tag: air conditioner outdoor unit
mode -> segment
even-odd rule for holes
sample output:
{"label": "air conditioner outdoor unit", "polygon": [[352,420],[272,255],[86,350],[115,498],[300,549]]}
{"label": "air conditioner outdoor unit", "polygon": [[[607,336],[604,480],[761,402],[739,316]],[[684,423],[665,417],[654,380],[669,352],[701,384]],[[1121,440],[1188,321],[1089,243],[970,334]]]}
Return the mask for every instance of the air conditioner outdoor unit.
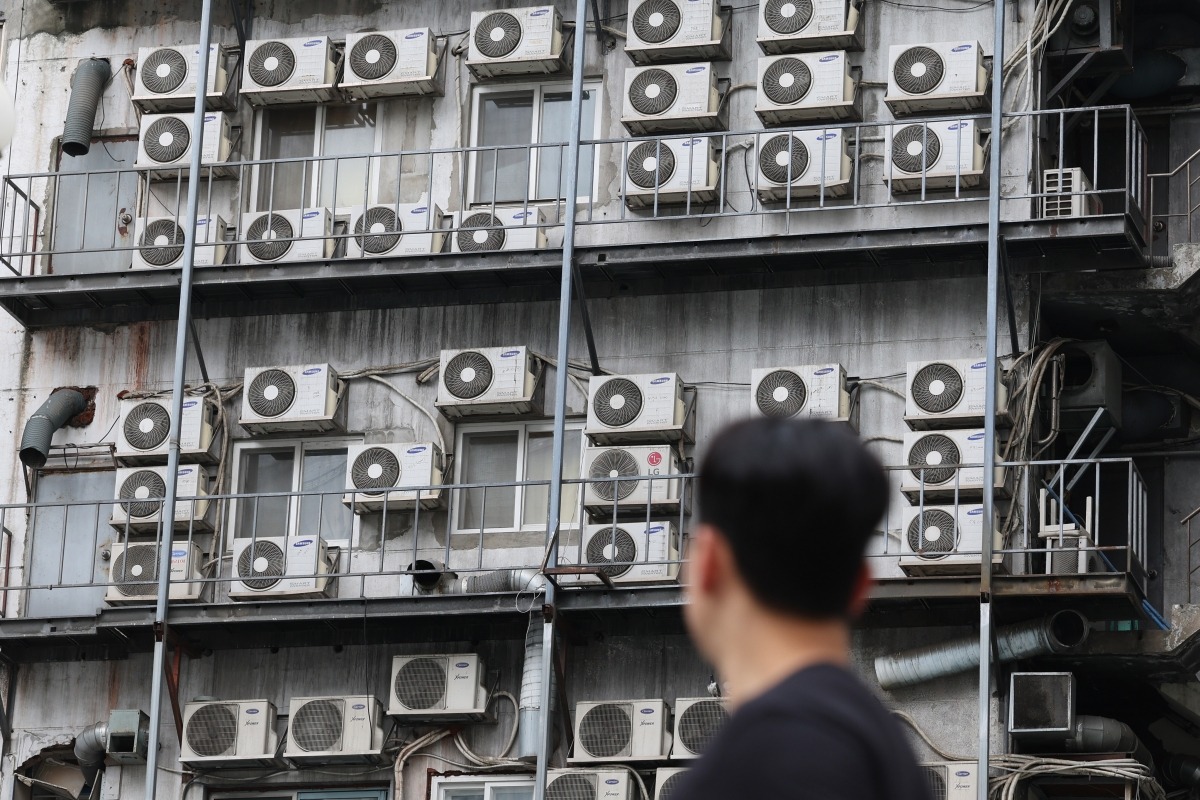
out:
{"label": "air conditioner outdoor unit", "polygon": [[246,42],[241,91],[253,105],[261,105],[291,103],[297,104],[327,102],[333,98],[333,85],[336,78],[336,66],[334,50],[328,35],[314,37],[251,41]]}
{"label": "air conditioner outdoor unit", "polygon": [[478,78],[483,79],[515,74],[556,73],[564,68],[562,22],[559,11],[551,5],[503,10],[472,12],[469,35],[468,69]]}
{"label": "air conditioner outdoor unit", "polygon": [[931,795],[942,800],[973,800],[977,795],[976,785],[978,769],[978,762],[941,762],[923,764],[922,767],[931,790]]}
{"label": "air conditioner outdoor unit", "polygon": [[[139,147],[136,168],[151,170],[151,176],[173,179],[190,168],[193,137],[192,129],[193,115],[189,113],[147,114],[141,118],[139,133]],[[231,149],[229,120],[224,112],[214,111],[205,113],[201,160],[202,166],[216,168],[216,174],[222,174],[220,166],[229,160]]]}
{"label": "air conditioner outdoor unit", "polygon": [[232,548],[233,580],[230,585],[229,598],[241,600],[281,598],[288,599],[318,598],[324,596],[331,586],[330,574],[332,567],[326,544],[319,536],[298,535],[283,537],[258,537],[234,538]]}
{"label": "air conditioner outdoor unit", "polygon": [[1090,180],[1082,168],[1046,169],[1043,174],[1042,191],[1050,196],[1042,197],[1042,218],[1077,217],[1098,215],[1103,213],[1103,205],[1100,195],[1088,194],[1095,190]]}
{"label": "air conditioner outdoor unit", "polygon": [[703,60],[712,59],[727,60],[730,56],[729,44],[723,41],[726,37],[726,26],[718,0],[631,0],[628,7],[626,53],[635,64],[664,63],[681,60]]}
{"label": "air conditioner outdoor unit", "polygon": [[787,367],[773,367],[754,369],[751,373],[750,411],[752,415],[779,418],[815,418],[836,421],[849,421],[850,406],[845,370],[840,364],[823,364]]}
{"label": "air conditioner outdoor unit", "polygon": [[[668,521],[621,522],[587,526],[582,544],[581,565],[598,568],[612,583],[673,583],[678,580],[679,562],[678,539],[675,523]],[[579,575],[579,583],[601,584],[603,579],[595,575]]]}
{"label": "air conditioner outdoor unit", "polygon": [[[158,568],[161,551],[159,542],[134,543],[114,542],[110,547],[108,579],[109,584],[104,601],[110,605],[133,604],[153,604],[157,598],[158,586]],[[195,543],[171,542],[169,600],[179,602],[200,601],[203,588],[201,569],[204,562],[200,548]]]}
{"label": "air conditioner outdoor unit", "polygon": [[1039,520],[1037,535],[1045,544],[1047,552],[1045,573],[1051,575],[1075,575],[1108,571],[1104,568],[1102,551],[1096,550],[1096,543],[1093,537],[1093,497],[1085,497],[1085,509],[1082,520],[1050,494],[1045,488],[1039,492]]}
{"label": "air conditioner outdoor unit", "polygon": [[[120,502],[114,504],[110,524],[121,532],[127,529],[132,533],[153,532],[158,530],[162,513],[162,501],[166,493],[167,467],[136,467],[115,469],[116,488],[115,495]],[[206,498],[209,480],[207,472],[199,465],[181,465],[177,471],[177,498],[201,498],[194,500],[176,500],[173,528],[177,530],[209,531],[212,523],[208,515],[210,504]]]}
{"label": "air conditioner outdoor unit", "polygon": [[422,95],[440,94],[440,88],[435,80],[438,71],[439,61],[435,37],[430,28],[409,29],[347,34],[345,48],[345,72],[338,85],[349,97],[356,100],[417,94]]}
{"label": "air conditioner outdoor unit", "polygon": [[474,654],[434,654],[436,655],[395,656],[392,661],[391,680],[392,691],[387,714],[409,720],[438,722],[453,720],[480,720],[485,718],[488,699],[484,684],[486,671],[480,658]]}
{"label": "air conditioner outdoor unit", "polygon": [[375,258],[404,255],[425,255],[441,252],[446,234],[438,229],[444,214],[438,206],[425,204],[375,204],[336,210],[336,215],[348,219],[345,258]]}
{"label": "air conditioner outdoor unit", "polygon": [[701,205],[715,200],[718,194],[720,163],[715,137],[688,137],[680,139],[647,140],[628,146],[625,161],[624,197],[627,205],[633,208],[653,208],[659,206],[690,204],[692,209],[698,211]]}
{"label": "air conditioner outdoor unit", "polygon": [[789,198],[835,197],[845,197],[850,192],[851,164],[843,129],[820,130],[758,135],[758,195],[763,202],[787,202]]}
{"label": "air conditioner outdoor unit", "polygon": [[724,124],[718,117],[724,117],[715,70],[711,62],[702,62],[625,69],[622,123],[632,135],[639,136],[662,132],[693,132],[724,129]]}
{"label": "air conditioner outdoor unit", "polygon": [[278,736],[275,729],[277,714],[275,706],[266,699],[251,700],[195,702],[185,704],[183,712],[183,738],[179,760],[183,765],[195,768],[245,768],[274,766],[279,763],[275,756],[278,744]]}
{"label": "air conditioner outdoor unit", "polygon": [[[139,217],[136,221],[135,233],[138,249],[133,252],[132,269],[155,269],[181,267],[187,231],[172,217]],[[225,243],[226,223],[221,216],[197,218],[195,228],[197,236],[193,262],[195,266],[210,266],[224,264],[227,248]]]}
{"label": "air conditioner outdoor unit", "polygon": [[760,0],[758,18],[758,43],[764,53],[773,54],[833,48],[862,49],[862,34],[859,27],[860,18],[859,3],[848,0]]}
{"label": "air conditioner outdoor unit", "polygon": [[441,506],[442,490],[428,488],[392,491],[384,491],[393,487],[427,487],[440,485],[442,481],[443,454],[436,444],[429,442],[367,445],[350,445],[347,454],[346,488],[342,501],[356,513],[364,513],[412,509],[419,503],[424,510]]}
{"label": "air conditioner outdoor unit", "polygon": [[295,209],[245,213],[242,217],[242,253],[244,260],[250,263],[274,263],[304,261],[323,261],[331,258],[334,242],[332,238],[332,212],[327,208],[312,208],[304,210]]}
{"label": "air conditioner outdoor unit", "polygon": [[622,769],[596,770],[550,769],[547,774],[547,781],[545,796],[547,800],[644,800],[636,789],[631,789],[632,778],[628,772]]}
{"label": "air conditioner outdoor unit", "polygon": [[239,424],[250,432],[260,434],[289,431],[327,431],[340,430],[342,426],[338,414],[344,386],[337,373],[328,363],[288,366],[254,367],[245,369],[241,413]]}
{"label": "air conditioner outdoor unit", "polygon": [[669,767],[656,769],[655,780],[654,800],[669,800],[680,785],[689,768]]}
{"label": "air conditioner outdoor unit", "polygon": [[690,759],[699,757],[729,717],[725,701],[721,698],[705,697],[703,698],[680,698],[675,701],[674,712],[674,728],[673,747],[671,755],[672,759]]}
{"label": "air conditioner outdoor unit", "polygon": [[[145,113],[156,113],[174,110],[185,110],[193,107],[197,84],[199,44],[177,46],[143,47],[138,50],[136,81],[132,101]],[[220,100],[228,87],[228,76],[224,65],[220,44],[211,44],[209,50],[206,90],[206,100],[210,103]]]}
{"label": "air conditioner outdoor unit", "polygon": [[[115,457],[120,464],[130,466],[165,463],[167,459],[173,399],[168,396],[142,399],[124,399],[120,401]],[[180,431],[180,459],[184,462],[214,463],[216,440],[214,436],[215,408],[202,397],[186,396],[183,401]]]}
{"label": "air conditioner outdoor unit", "polygon": [[889,67],[888,88],[884,101],[896,116],[930,111],[979,109],[984,103],[988,77],[984,64],[982,48],[978,41],[945,42],[911,45],[894,45],[889,48]]}
{"label": "air conditioner outdoor unit", "polygon": [[293,697],[289,704],[288,730],[284,756],[291,761],[302,764],[379,763],[383,760],[382,751],[383,744],[382,715],[379,703],[373,696]]}
{"label": "air conditioner outdoor unit", "polygon": [[685,437],[685,409],[682,380],[675,373],[652,373],[648,374],[592,376],[589,381],[589,398],[585,434],[596,444],[651,443],[677,441]]}
{"label": "air conditioner outdoor unit", "polygon": [[545,226],[547,222],[544,211],[538,206],[520,207],[497,206],[456,212],[452,215],[454,232],[450,234],[453,252],[462,253],[541,249],[547,246]]}
{"label": "air conditioner outdoor unit", "polygon": [[[978,498],[986,487],[984,464],[984,429],[961,430],[913,431],[905,432],[903,442],[903,459],[908,468],[901,473],[901,491],[915,504],[939,499]],[[1005,485],[1003,467],[994,467],[994,488],[1003,492]],[[958,467],[953,465],[975,465]]]}
{"label": "air conditioner outdoor unit", "polygon": [[[588,479],[584,495],[584,506],[596,516],[609,517],[613,515],[645,513],[672,514],[679,511],[680,495],[680,480],[670,478],[683,472],[678,455],[672,445],[633,445],[621,447],[589,447],[585,449],[583,461],[583,476]],[[655,480],[635,480],[639,476],[655,476]]]}
{"label": "air conditioner outdoor unit", "polygon": [[763,57],[758,60],[757,100],[755,111],[765,126],[812,120],[840,120],[855,119],[858,115],[855,106],[855,88],[846,51],[828,51],[814,53]]}
{"label": "air conditioner outdoor unit", "polygon": [[663,761],[669,757],[671,745],[670,711],[663,699],[651,700],[622,700],[602,702],[577,702],[575,709],[575,750],[568,760],[572,763]]}
{"label": "air conditioner outdoor unit", "polygon": [[[956,505],[926,505],[923,509],[915,506],[903,509],[900,566],[908,575],[921,576],[945,574],[979,574],[984,531],[983,510],[981,506],[960,504]],[[1002,542],[994,517],[991,525],[994,551],[1002,550]],[[1002,553],[994,552],[993,563],[997,565],[1002,562]]]}
{"label": "air conditioner outdoor unit", "polygon": [[[967,359],[947,359],[943,360],[908,362],[905,422],[913,429],[962,428],[982,424],[986,413],[987,360]],[[997,415],[1006,416],[1006,391],[1001,376],[997,376]]]}
{"label": "air conditioner outdoor unit", "polygon": [[975,120],[938,120],[921,123],[888,125],[885,178],[893,193],[918,191],[977,187],[983,182],[984,154]]}
{"label": "air conditioner outdoor unit", "polygon": [[451,419],[475,415],[523,414],[532,412],[537,405],[535,394],[539,376],[532,357],[524,345],[456,350],[442,350],[440,356],[440,375],[436,406],[443,415]]}

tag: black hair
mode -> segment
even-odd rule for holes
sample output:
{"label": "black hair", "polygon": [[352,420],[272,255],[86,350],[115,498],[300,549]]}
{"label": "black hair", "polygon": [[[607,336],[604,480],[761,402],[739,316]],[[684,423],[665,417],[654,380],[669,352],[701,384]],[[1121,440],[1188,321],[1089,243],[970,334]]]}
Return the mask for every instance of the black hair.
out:
{"label": "black hair", "polygon": [[881,464],[845,426],[828,422],[762,418],[736,423],[723,430],[711,443],[699,472],[698,489],[701,521],[710,525],[730,544],[738,571],[757,600],[773,609],[810,619],[829,619],[847,614],[868,541],[887,508],[889,484]]}

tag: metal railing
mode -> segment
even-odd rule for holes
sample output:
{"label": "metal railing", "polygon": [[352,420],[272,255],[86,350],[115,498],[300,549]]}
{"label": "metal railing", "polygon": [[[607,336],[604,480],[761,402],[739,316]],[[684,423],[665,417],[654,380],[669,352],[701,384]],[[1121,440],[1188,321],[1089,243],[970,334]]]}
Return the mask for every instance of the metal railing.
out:
{"label": "metal railing", "polygon": [[[1196,216],[1200,209],[1200,150],[1197,150],[1169,172],[1149,174],[1151,221],[1164,231],[1172,220],[1182,220],[1184,241],[1192,243],[1197,226]],[[1182,197],[1174,197],[1172,189],[1181,192]],[[1181,202],[1183,206],[1182,210],[1174,210]]]}

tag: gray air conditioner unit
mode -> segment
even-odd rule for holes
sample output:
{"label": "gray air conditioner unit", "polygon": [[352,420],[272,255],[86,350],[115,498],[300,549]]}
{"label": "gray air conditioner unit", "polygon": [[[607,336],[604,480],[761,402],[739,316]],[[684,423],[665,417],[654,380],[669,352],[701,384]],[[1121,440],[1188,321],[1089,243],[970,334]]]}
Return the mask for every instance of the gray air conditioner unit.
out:
{"label": "gray air conditioner unit", "polygon": [[328,36],[252,41],[245,44],[241,93],[254,105],[317,103],[330,101],[333,97],[333,86],[336,76],[336,62],[332,44]]}
{"label": "gray air conditioner unit", "polygon": [[[131,533],[155,533],[159,527],[169,474],[167,466],[120,468],[115,471],[117,504],[114,504],[110,524],[120,532],[128,528]],[[209,516],[210,504],[207,498],[209,481],[207,472],[200,465],[181,465],[177,471],[177,487],[173,529],[199,532],[211,530],[212,522]],[[193,497],[197,500],[184,500]]]}
{"label": "gray air conditioner unit", "polygon": [[[115,457],[120,464],[130,466],[166,463],[168,454],[172,401],[171,397],[156,397],[141,399],[121,399],[116,435]],[[201,397],[188,396],[184,398],[180,423],[180,459],[187,462],[212,463],[216,460],[217,439],[214,435],[216,416],[214,405]]]}
{"label": "gray air conditioner unit", "polygon": [[467,66],[475,77],[482,80],[506,75],[527,74],[549,74],[561,71],[564,67],[562,21],[559,11],[553,5],[501,10],[472,12],[469,33],[469,46]]}
{"label": "gray air conditioner unit", "polygon": [[668,132],[691,133],[725,129],[726,110],[719,93],[716,73],[713,62],[693,63],[632,68],[625,71],[622,123],[633,136]]}
{"label": "gray air conditioner unit", "polygon": [[693,60],[729,60],[731,53],[726,23],[718,0],[631,0],[626,16],[627,26],[626,55],[637,65]]}
{"label": "gray air conditioner unit", "polygon": [[371,696],[293,697],[289,705],[289,715],[285,758],[299,764],[318,764],[379,763],[383,760],[382,751],[383,744],[382,713],[378,701]]}
{"label": "gray air conditioner unit", "polygon": [[467,416],[524,414],[533,412],[539,406],[535,394],[540,374],[534,370],[534,359],[525,346],[510,346],[441,351],[439,388],[435,405],[444,416],[453,419]]}
{"label": "gray air conditioner unit", "polygon": [[975,800],[977,793],[976,787],[978,768],[978,762],[936,762],[921,765],[930,789],[929,796],[941,800]]}
{"label": "gray air conditioner unit", "polygon": [[884,101],[896,116],[932,111],[969,110],[979,108],[984,104],[987,85],[987,72],[984,66],[982,48],[978,41],[961,41],[906,45],[892,45],[889,51],[889,72],[888,89]]}
{"label": "gray air conditioner unit", "polygon": [[548,771],[545,795],[546,800],[646,800],[633,785],[633,779],[628,771],[620,768],[591,770],[575,769],[552,769]]}
{"label": "gray air conditioner unit", "polygon": [[850,66],[845,50],[804,54],[762,57],[758,61],[758,75],[756,113],[765,126],[812,120],[840,120],[855,119],[859,116],[855,104],[855,84],[850,74]]}
{"label": "gray air conditioner unit", "polygon": [[345,73],[337,86],[351,98],[359,101],[379,97],[440,94],[440,88],[435,81],[439,63],[435,36],[429,28],[410,29],[348,34],[345,46]]}
{"label": "gray air conditioner unit", "polygon": [[688,768],[673,767],[657,768],[655,775],[655,781],[654,800],[670,800],[688,772]]}
{"label": "gray air conditioner unit", "polygon": [[[199,45],[144,47],[139,49],[137,59],[137,73],[132,100],[143,112],[148,114],[176,110],[185,110],[193,107],[197,84]],[[206,100],[209,105],[219,102],[227,89],[228,78],[220,45],[212,44],[209,51],[206,91]]]}
{"label": "gray air conditioner unit", "polygon": [[687,411],[683,397],[683,385],[678,375],[673,373],[652,373],[646,374],[593,376],[589,382],[589,400],[585,434],[596,444],[651,443],[671,442],[691,438],[685,427]]}
{"label": "gray air conditioner unit", "polygon": [[387,714],[409,721],[420,720],[424,721],[479,720],[486,718],[487,694],[484,684],[485,668],[480,658],[474,654],[438,654],[434,655],[397,656],[393,659],[391,677],[392,692]]}
{"label": "gray air conditioner unit", "polygon": [[[589,447],[584,450],[583,475],[588,481],[585,488],[584,505],[595,517],[610,517],[614,514],[635,516],[647,512],[659,514],[673,514],[679,512],[680,494],[680,480],[673,478],[684,470],[672,444],[655,445],[630,445],[618,447]],[[639,476],[654,476],[649,478],[639,480]]]}
{"label": "gray air conditioner unit", "polygon": [[183,738],[179,759],[181,763],[194,769],[271,767],[279,764],[275,756],[279,737],[275,729],[277,714],[275,706],[269,700],[255,700],[194,702],[186,704],[183,711]]}
{"label": "gray air conditioner unit", "polygon": [[702,698],[677,699],[675,705],[673,749],[671,754],[673,759],[690,759],[699,757],[729,717],[725,700],[720,698],[706,697]]}
{"label": "gray air conditioner unit", "polygon": [[256,434],[299,431],[333,431],[342,429],[342,397],[345,386],[329,363],[252,368],[245,369],[241,412],[239,423],[247,430]]}
{"label": "gray air conditioner unit", "polygon": [[[110,545],[109,586],[104,601],[111,605],[136,604],[152,604],[157,600],[158,578],[158,567],[162,553],[158,542],[138,543],[117,542]],[[204,584],[200,582],[203,557],[198,546],[184,542],[171,542],[169,599],[178,602],[195,602],[200,600]]]}
{"label": "gray air conditioner unit", "polygon": [[350,445],[347,452],[346,489],[342,501],[358,514],[412,509],[419,504],[424,510],[441,506],[442,492],[438,487],[442,481],[443,456],[439,447],[431,442],[409,442],[371,445]]}
{"label": "gray air conditioner unit", "polygon": [[965,189],[979,186],[984,181],[984,155],[979,130],[975,120],[942,120],[920,123],[888,125],[884,157],[885,164],[884,181],[894,193]]}
{"label": "gray air conditioner unit", "polygon": [[670,710],[665,702],[660,700],[624,700],[600,702],[580,702],[576,704],[575,723],[575,751],[568,761],[573,763],[663,761],[669,757],[671,744],[670,721]]}
{"label": "gray air conditioner unit", "polygon": [[860,0],[760,0],[758,10],[758,43],[764,53],[773,54],[820,50],[833,48],[859,50],[863,49],[863,33],[861,27]]}

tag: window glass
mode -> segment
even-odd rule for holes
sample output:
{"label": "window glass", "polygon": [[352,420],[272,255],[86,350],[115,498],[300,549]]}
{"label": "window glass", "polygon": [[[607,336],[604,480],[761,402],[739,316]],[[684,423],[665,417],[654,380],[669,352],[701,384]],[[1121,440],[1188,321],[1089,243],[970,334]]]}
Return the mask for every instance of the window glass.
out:
{"label": "window glass", "polygon": [[[565,198],[567,191],[566,171],[567,149],[565,144],[558,148],[543,148],[539,149],[538,198]],[[543,97],[540,142],[558,142],[567,140],[571,124],[570,108],[571,92],[546,92]],[[591,194],[593,171],[594,146],[581,146],[579,158],[579,181],[577,197],[587,196]],[[586,140],[595,129],[596,91],[585,90],[583,94],[582,115],[582,137]]]}
{"label": "window glass", "polygon": [[[535,96],[532,90],[518,92],[486,93],[480,98],[477,143],[480,147],[492,147],[529,144],[532,140]],[[476,202],[501,202],[522,200],[527,197],[531,152],[523,148],[479,152],[475,196]]]}
{"label": "window glass", "polygon": [[345,487],[347,447],[321,448],[309,446],[304,449],[300,490],[307,492],[324,492],[320,495],[305,495],[301,498],[299,526],[296,533],[319,535],[328,541],[351,538],[353,524],[353,512],[341,503],[341,495]]}
{"label": "window glass", "polygon": [[[549,480],[551,476],[551,464],[553,433],[549,430],[529,432],[526,450],[525,480]],[[523,525],[537,524],[545,525],[549,499],[549,485],[526,486],[524,491]],[[563,475],[565,479],[578,479],[580,472],[580,459],[582,432],[578,430],[566,430],[564,440],[564,452]],[[564,484],[562,492],[560,507],[560,520],[563,525],[576,523],[578,516],[578,494],[579,484]]]}
{"label": "window glass", "polygon": [[[102,560],[101,553],[120,535],[108,525],[113,510],[111,504],[103,502],[114,499],[114,474],[111,470],[62,473],[42,473],[37,480],[36,503],[78,503],[80,505],[37,507],[30,512],[29,572],[28,581],[30,585],[103,584],[107,581],[107,562]],[[104,605],[105,585],[30,591],[25,606],[26,617],[92,616]],[[16,519],[4,519],[4,526],[11,529],[16,523]]]}
{"label": "window glass", "polygon": [[[60,156],[58,183],[55,189],[55,210],[53,222],[53,246],[56,251],[95,250],[81,253],[60,252],[53,257],[52,272],[60,274],[119,270],[129,266],[132,259],[131,251],[118,249],[134,246],[135,226],[124,224],[121,219],[123,213],[137,218],[138,181],[136,172],[112,173],[96,173],[103,170],[133,169],[139,146],[136,140],[95,140],[86,155],[73,157],[65,155]],[[26,225],[19,212],[10,222],[15,225]],[[26,223],[32,228],[33,219]]]}
{"label": "window glass", "polygon": [[[251,494],[292,491],[295,462],[295,447],[290,446],[273,449],[248,449],[242,451],[239,466],[239,478],[238,493]],[[289,496],[244,498],[237,501],[237,523],[234,536],[241,538],[274,536],[286,536],[288,532],[289,514]]]}
{"label": "window glass", "polygon": [[532,800],[533,794],[533,787],[520,787],[492,786],[491,795],[492,800]]}
{"label": "window glass", "polygon": [[[261,159],[307,159],[314,155],[316,122],[318,110],[313,107],[263,112]],[[312,205],[309,195],[312,183],[311,164],[303,160],[295,160],[284,163],[264,166],[259,175],[258,206],[259,210],[274,209],[289,209]]]}
{"label": "window glass", "polygon": [[443,800],[484,800],[485,795],[483,787],[479,788],[445,789],[442,794]]}
{"label": "window glass", "polygon": [[[375,151],[376,107],[373,103],[347,106],[330,106],[325,109],[323,156],[358,155]],[[378,180],[378,163],[366,158],[322,160],[321,175],[321,194],[319,205],[329,207],[340,207],[364,204],[372,199],[368,177],[373,182]],[[368,176],[369,168],[374,174]]]}
{"label": "window glass", "polygon": [[[463,436],[461,479],[463,483],[483,483],[512,482],[515,478],[518,461],[519,431],[469,433]],[[510,528],[514,526],[516,497],[515,488],[510,486],[461,490],[459,500],[459,529]]]}

